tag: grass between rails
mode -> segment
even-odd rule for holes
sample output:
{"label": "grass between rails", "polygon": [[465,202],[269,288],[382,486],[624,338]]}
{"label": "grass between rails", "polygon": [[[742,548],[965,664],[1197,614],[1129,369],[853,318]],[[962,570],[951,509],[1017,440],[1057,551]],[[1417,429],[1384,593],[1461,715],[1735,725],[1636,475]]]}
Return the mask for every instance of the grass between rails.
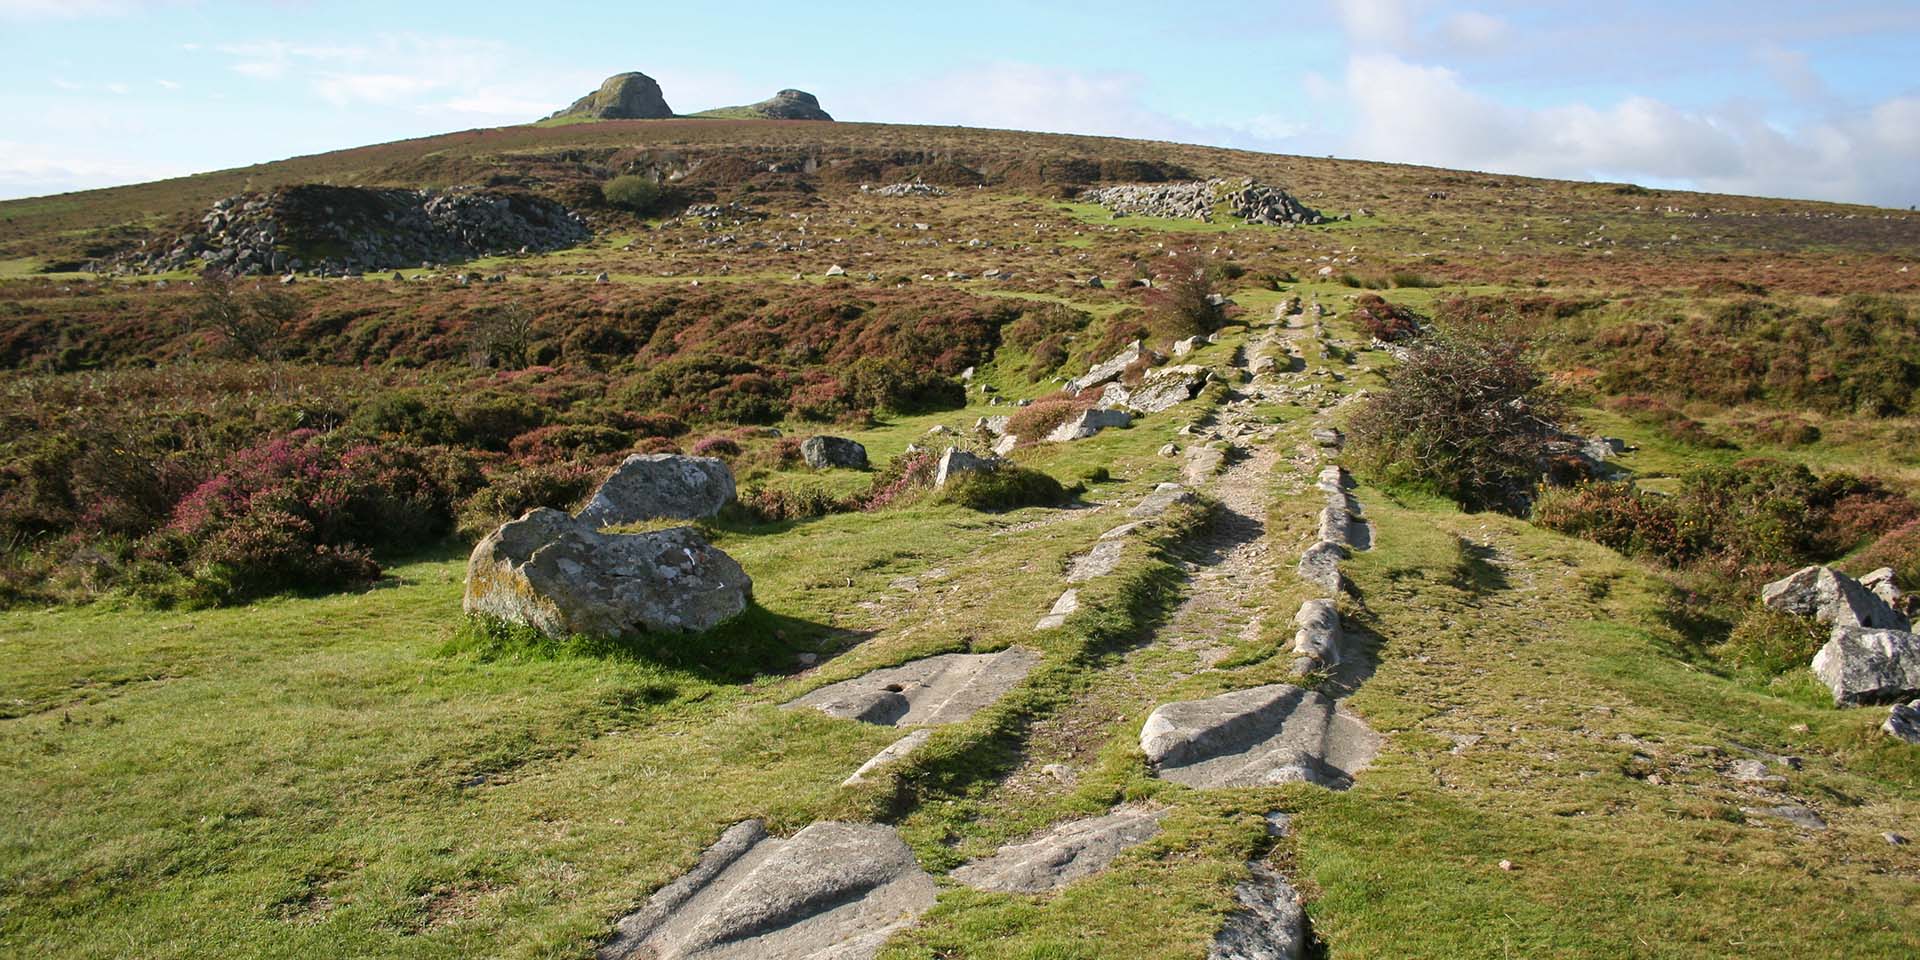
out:
{"label": "grass between rails", "polygon": [[[1799,956],[1906,956],[1913,952],[1912,902],[1920,883],[1913,856],[1878,836],[1920,814],[1911,789],[1920,772],[1909,754],[1872,733],[1873,711],[1837,712],[1811,698],[1767,696],[1675,655],[1680,639],[1661,619],[1667,586],[1605,550],[1546,534],[1518,521],[1361,491],[1378,530],[1377,547],[1348,566],[1366,604],[1359,622],[1384,639],[1382,663],[1351,704],[1388,738],[1381,757],[1351,792],[1313,795],[1300,816],[1299,858],[1317,931],[1344,956],[1720,957],[1773,955],[1789,943]],[[1723,776],[1745,747],[1806,758],[1781,784],[1742,785]],[[1784,803],[1809,805],[1833,826],[1817,835],[1740,810]]]}

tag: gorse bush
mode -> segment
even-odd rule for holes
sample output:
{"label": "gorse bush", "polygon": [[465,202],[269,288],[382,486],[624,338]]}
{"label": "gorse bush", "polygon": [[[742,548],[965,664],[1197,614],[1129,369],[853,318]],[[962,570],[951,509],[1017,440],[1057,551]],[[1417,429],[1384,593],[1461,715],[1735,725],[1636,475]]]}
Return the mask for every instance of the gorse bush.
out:
{"label": "gorse bush", "polygon": [[1561,404],[1545,389],[1541,375],[1526,359],[1518,342],[1435,335],[1417,343],[1390,377],[1387,387],[1364,402],[1350,422],[1353,456],[1360,469],[1380,482],[1426,488],[1471,508],[1522,512],[1543,472],[1545,445],[1560,435]]}
{"label": "gorse bush", "polygon": [[1920,504],[1874,480],[1837,473],[1820,479],[1802,465],[1770,460],[1751,460],[1732,465],[1700,468],[1682,476],[1678,491],[1671,495],[1642,492],[1627,482],[1597,483],[1542,493],[1532,517],[1541,526],[1602,544],[1623,553],[1677,567],[1707,564],[1747,581],[1757,581],[1799,565],[1833,561],[1920,517]]}
{"label": "gorse bush", "polygon": [[642,175],[622,175],[608,181],[601,186],[601,196],[607,204],[643,216],[657,212],[665,205],[670,195],[670,190],[651,177]]}
{"label": "gorse bush", "polygon": [[1395,305],[1374,294],[1363,294],[1356,299],[1352,317],[1354,321],[1367,336],[1384,342],[1393,343],[1413,338],[1420,333],[1422,318],[1409,309]]}

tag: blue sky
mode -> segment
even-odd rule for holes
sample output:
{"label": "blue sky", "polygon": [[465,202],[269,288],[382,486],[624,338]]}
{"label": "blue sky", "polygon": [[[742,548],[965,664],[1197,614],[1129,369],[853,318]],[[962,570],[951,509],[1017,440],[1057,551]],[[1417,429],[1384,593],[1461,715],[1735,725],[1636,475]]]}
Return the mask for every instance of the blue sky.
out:
{"label": "blue sky", "polygon": [[637,68],[657,78],[679,112],[758,100],[788,85],[812,91],[838,119],[986,126],[1144,137],[1268,150],[1906,207],[1920,202],[1920,2],[1444,2],[1440,0],[1313,0],[1295,3],[1168,2],[903,4],[403,3],[177,0],[0,0],[0,197],[28,196],[203,171],[412,136],[531,120],[562,106],[609,74]]}

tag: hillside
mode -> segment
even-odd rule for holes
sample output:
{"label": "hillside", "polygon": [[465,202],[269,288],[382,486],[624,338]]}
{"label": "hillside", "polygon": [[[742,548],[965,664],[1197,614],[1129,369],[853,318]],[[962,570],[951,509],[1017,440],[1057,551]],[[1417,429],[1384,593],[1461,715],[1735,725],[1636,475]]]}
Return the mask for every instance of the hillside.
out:
{"label": "hillside", "polygon": [[[1842,698],[1810,665],[1850,627],[1902,644],[1920,582],[1920,220],[1909,212],[1075,136],[836,122],[693,118],[578,122],[469,131],[122,188],[0,203],[0,589],[1,955],[984,958],[1909,957],[1920,951],[1920,745],[1883,731],[1903,681]],[[1765,586],[1815,564],[1839,570],[1816,600]],[[709,631],[662,624],[721,611]],[[584,629],[615,613],[643,627]]]}

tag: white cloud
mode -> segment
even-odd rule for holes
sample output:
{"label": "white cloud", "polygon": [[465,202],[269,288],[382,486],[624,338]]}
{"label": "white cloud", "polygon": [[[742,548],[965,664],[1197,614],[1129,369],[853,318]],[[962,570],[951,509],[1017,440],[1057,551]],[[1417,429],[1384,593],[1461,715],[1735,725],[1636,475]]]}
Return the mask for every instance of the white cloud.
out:
{"label": "white cloud", "polygon": [[1451,46],[1464,50],[1485,51],[1497,49],[1506,43],[1509,31],[1506,21],[1491,15],[1475,11],[1465,11],[1451,16],[1441,26],[1441,33]]}
{"label": "white cloud", "polygon": [[1336,12],[1350,40],[1360,49],[1400,49],[1410,44],[1413,36],[1414,5],[1406,0],[1335,0]]}
{"label": "white cloud", "polygon": [[1770,124],[1762,117],[1733,109],[1685,110],[1649,96],[1627,96],[1606,107],[1577,102],[1541,108],[1511,107],[1469,87],[1453,69],[1411,63],[1389,53],[1355,55],[1349,62],[1345,88],[1356,110],[1349,148],[1353,155],[1374,159],[1578,179],[1650,179],[1688,183],[1716,191],[1906,204],[1919,188],[1910,171],[1920,168],[1920,96],[1888,100],[1867,110],[1837,114],[1790,129]]}
{"label": "white cloud", "polygon": [[0,139],[0,197],[26,197],[112,185],[143,182],[182,174],[188,171],[172,167],[132,161],[120,158],[76,157],[71,149],[44,144]]}
{"label": "white cloud", "polygon": [[1241,123],[1208,122],[1179,116],[1148,104],[1146,80],[1138,74],[1114,71],[1083,71],[1027,63],[1001,62],[958,69],[921,82],[898,84],[879,83],[862,90],[838,92],[829,106],[838,118],[910,123],[939,124],[1150,139],[1279,150],[1301,128],[1290,119],[1266,114]]}

